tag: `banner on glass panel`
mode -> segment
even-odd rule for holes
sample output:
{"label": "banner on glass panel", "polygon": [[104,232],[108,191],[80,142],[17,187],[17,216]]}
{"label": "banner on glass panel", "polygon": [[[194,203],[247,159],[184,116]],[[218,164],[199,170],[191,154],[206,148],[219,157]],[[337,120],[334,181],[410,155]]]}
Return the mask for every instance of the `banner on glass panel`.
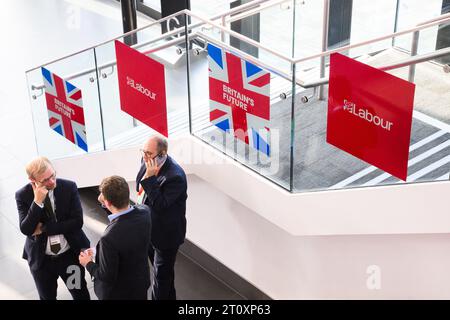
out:
{"label": "banner on glass panel", "polygon": [[45,94],[48,113],[49,124],[50,128],[76,145],[87,152],[88,150],[86,135],[85,121],[82,100],[82,95],[81,90],[69,82],[64,80],[44,67],[41,70],[43,77],[45,89]]}
{"label": "banner on glass panel", "polygon": [[160,133],[167,137],[168,133],[165,83],[165,75],[164,66],[160,63],[141,53],[136,50],[131,48],[119,41],[115,41],[118,76],[121,110],[125,112]]}
{"label": "banner on glass panel", "polygon": [[209,80],[210,114],[210,121],[223,131],[231,133],[236,137],[270,157],[270,73],[249,62],[242,59],[211,44],[208,44]]}
{"label": "banner on glass panel", "polygon": [[407,176],[409,149],[415,88],[414,84],[362,63],[337,53],[331,55],[330,66],[328,112],[327,131],[327,142],[381,169],[402,180],[406,180]]}

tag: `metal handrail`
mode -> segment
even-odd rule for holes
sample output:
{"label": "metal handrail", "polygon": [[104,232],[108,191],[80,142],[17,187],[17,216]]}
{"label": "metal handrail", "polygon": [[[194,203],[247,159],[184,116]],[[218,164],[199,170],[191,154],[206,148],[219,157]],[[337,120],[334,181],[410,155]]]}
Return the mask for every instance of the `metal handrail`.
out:
{"label": "metal handrail", "polygon": [[[380,67],[377,67],[377,69],[385,71],[396,69],[424,62],[438,58],[443,56],[450,55],[450,47],[449,47],[433,51],[435,52],[420,55],[412,56],[402,61]],[[325,78],[307,83],[301,86],[304,88],[311,88],[326,84],[329,82],[329,78]]]}
{"label": "metal handrail", "polygon": [[[292,75],[285,72],[267,64],[260,60],[244,52],[239,51],[238,55],[245,59],[270,71],[276,74],[289,81],[292,81]],[[188,35],[188,40],[197,39],[202,39],[206,40],[211,43],[222,46],[226,49],[230,51],[236,51],[237,49],[228,45],[221,43],[219,44],[217,40],[207,35],[200,31],[197,31]],[[111,61],[97,67],[97,69],[87,69],[64,77],[65,80],[69,80],[89,74],[97,70],[101,70],[110,67],[115,66],[117,62],[115,61]],[[164,49],[185,41],[185,38],[177,38],[155,47],[153,47],[148,50],[143,53],[148,54],[154,52]],[[44,88],[44,84],[40,85],[31,85],[32,90],[39,90]],[[298,85],[303,86],[303,81],[296,79]]]}
{"label": "metal handrail", "polygon": [[[185,9],[158,20],[150,23],[142,27],[135,29],[123,34],[90,47],[80,50],[68,55],[51,61],[25,71],[26,73],[37,69],[49,64],[51,64],[73,56],[92,49],[116,40],[143,30],[152,26],[159,24],[179,15],[184,14],[189,14],[190,10]],[[255,0],[248,3],[246,3],[234,8],[223,12],[214,16],[209,20],[215,20],[235,13],[261,4],[272,0]],[[202,23],[192,24],[190,28],[194,28],[202,25]],[[180,31],[185,29],[182,27],[172,31],[181,30],[175,33],[182,32]],[[168,36],[168,32],[164,35]],[[142,45],[146,45],[143,42]]]}
{"label": "metal handrail", "polygon": [[[261,11],[286,2],[292,2],[292,0],[278,0],[274,1],[272,0],[274,2],[271,2],[264,4],[259,7],[255,8],[233,16],[225,20],[226,23],[230,23],[253,15],[257,13],[262,12]],[[213,20],[215,19],[210,19]]]}
{"label": "metal handrail", "polygon": [[450,16],[446,14],[447,15],[442,15],[444,18],[437,20],[411,28],[386,35],[368,40],[334,49],[311,55],[306,57],[295,59],[293,61],[294,63],[298,63],[330,55],[333,53],[344,51],[366,45],[373,43],[391,38],[396,37],[424,29],[447,22],[450,22]]}
{"label": "metal handrail", "polygon": [[[269,65],[254,57],[249,54],[245,53],[246,52],[239,51],[238,55],[250,62],[260,66],[269,71],[289,81],[292,81],[292,74],[287,73],[279,69]],[[197,32],[197,36],[206,40],[213,43],[219,44],[217,40],[199,31]],[[232,52],[238,50],[234,47],[220,42],[220,46]],[[303,86],[304,82],[296,78],[296,82],[299,86]]]}
{"label": "metal handrail", "polygon": [[[115,40],[117,40],[133,34],[160,23],[170,19],[181,14],[186,10],[182,10],[182,11],[175,13],[164,18],[153,22],[147,25],[137,29],[128,32],[121,35],[100,43],[93,46],[89,47],[68,55],[51,61],[25,71],[27,73],[34,70],[38,69],[49,64],[55,63],[78,54],[88,51],[106,44]],[[168,32],[165,36],[166,37],[170,36]]]}
{"label": "metal handrail", "polygon": [[[70,75],[64,78],[65,80],[69,80],[86,75],[93,72],[97,70],[101,70],[116,65],[116,61],[111,61],[100,66],[99,65],[97,69],[87,69],[83,71],[76,73]],[[155,48],[151,48],[151,49],[145,52],[145,54],[147,54],[164,49],[185,41],[185,39],[183,38],[179,38],[167,42]],[[33,86],[34,89],[40,89],[44,87],[44,85],[40,85],[42,86]],[[190,38],[197,35],[193,34],[188,36]]]}
{"label": "metal handrail", "polygon": [[190,12],[189,11],[189,15],[197,19],[202,21],[206,24],[208,24],[220,30],[229,34],[236,38],[254,46],[264,50],[288,62],[294,62],[293,58],[288,57],[281,53],[277,51],[262,45],[258,42],[239,33],[228,29],[227,28],[216,23],[209,19],[203,17],[197,14]]}
{"label": "metal handrail", "polygon": [[[417,55],[419,44],[419,40],[420,32],[416,30],[413,34],[411,46],[411,50],[410,52],[411,56],[413,56]],[[447,17],[450,17],[450,13],[448,13],[440,16],[420,23],[415,26],[420,26],[425,24],[430,23],[437,21],[441,21],[443,19]],[[415,65],[411,65],[409,69],[408,80],[408,81],[413,82],[414,82],[415,72]]]}
{"label": "metal handrail", "polygon": [[429,20],[424,21],[416,25],[416,26],[420,26],[426,24],[438,21],[444,19],[448,17],[450,17],[450,13],[446,13],[448,14],[443,14],[439,16]]}
{"label": "metal handrail", "polygon": [[[342,51],[372,43],[423,29],[449,21],[450,21],[450,14],[446,14],[439,17],[435,18],[430,22],[421,23],[419,26],[380,37],[335,49],[326,51],[310,56],[298,59],[292,59],[249,38],[216,23],[211,20],[223,17],[224,13],[208,19],[194,13],[186,9],[154,22],[146,26],[129,32],[113,39],[92,47],[42,65],[42,66],[62,60],[85,51],[105,44],[111,41],[122,38],[153,25],[163,22],[173,17],[184,13],[201,21],[201,22],[189,25],[186,29],[191,30],[199,26],[206,24],[210,25],[222,31],[227,33],[240,40],[255,46],[268,52],[290,63],[298,63],[320,57],[324,57],[333,53]],[[137,44],[131,47],[137,48],[159,41],[176,34],[186,31],[185,27],[181,27],[144,43]],[[295,76],[295,83],[305,88],[310,87],[312,83],[320,83],[327,80],[325,79],[320,80],[306,84]],[[96,70],[96,68],[84,70],[84,72],[73,74],[65,78],[69,80],[79,76],[85,75]],[[183,40],[175,39],[164,44],[154,49],[154,51],[169,47]],[[284,78],[289,74],[285,72],[273,67],[267,67]],[[255,61],[264,66],[268,66],[259,60],[241,52],[240,54],[244,56],[249,60]],[[114,61],[98,66],[98,70],[115,65]],[[226,12],[228,15],[244,9],[240,6]],[[42,89],[43,85],[40,86],[32,85],[32,89]],[[259,4],[268,1],[255,1]],[[27,71],[28,72],[36,69],[40,67],[36,67]],[[206,35],[202,34],[203,38],[208,38]],[[239,49],[231,48],[235,51]]]}
{"label": "metal handrail", "polygon": [[[228,29],[210,20],[185,9],[165,18],[151,24],[149,26],[159,23],[184,13],[201,21],[201,22],[187,26],[187,30],[189,31],[199,26],[207,24],[217,28],[224,32],[228,33],[234,37],[243,41],[249,43],[274,55],[292,64],[292,58],[288,57],[253,40],[234,31]],[[159,41],[180,33],[186,32],[185,27],[183,26],[162,35],[151,40],[131,46],[131,47],[136,49]],[[91,73],[92,72],[115,65],[116,61],[111,61],[95,68],[87,69],[81,72],[70,75],[64,78],[68,80]],[[151,51],[155,51],[166,48],[184,41],[184,38],[179,38],[183,40],[177,39],[169,41]],[[108,43],[108,41],[92,47],[42,65],[42,66],[59,61],[77,54]],[[286,78],[286,73],[274,67],[268,67],[284,78]],[[115,38],[109,41],[117,40],[138,31],[134,30]],[[32,89],[37,90],[43,89],[44,85],[31,85]],[[255,61],[255,59],[248,55],[244,54],[249,61]],[[260,65],[266,66],[267,65],[256,59]],[[25,72],[28,72],[37,69],[41,67],[36,67]],[[298,79],[297,84],[301,85],[303,83]],[[235,47],[233,50],[237,50]],[[143,28],[138,29],[142,30]],[[289,79],[291,81],[290,76]]]}

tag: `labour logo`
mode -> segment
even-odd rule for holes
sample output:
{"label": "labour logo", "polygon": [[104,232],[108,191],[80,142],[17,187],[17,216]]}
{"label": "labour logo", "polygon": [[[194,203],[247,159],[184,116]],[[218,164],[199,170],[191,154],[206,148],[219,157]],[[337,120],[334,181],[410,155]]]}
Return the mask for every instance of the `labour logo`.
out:
{"label": "labour logo", "polygon": [[385,72],[359,62],[338,53],[333,53],[330,60],[329,95],[328,104],[327,127],[327,142],[380,169],[402,180],[406,180],[407,176],[410,138],[411,132],[415,85]]}

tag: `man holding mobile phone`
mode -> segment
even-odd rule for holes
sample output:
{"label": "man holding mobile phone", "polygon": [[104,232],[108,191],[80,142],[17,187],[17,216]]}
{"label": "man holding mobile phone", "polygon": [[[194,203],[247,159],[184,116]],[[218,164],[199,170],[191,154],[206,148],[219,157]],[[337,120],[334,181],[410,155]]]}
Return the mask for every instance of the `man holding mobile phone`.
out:
{"label": "man holding mobile phone", "polygon": [[152,225],[151,244],[149,251],[149,257],[153,267],[152,300],[176,300],[176,294],[174,279],[174,269],[176,257],[179,247],[184,242],[186,231],[186,216],[187,182],[184,170],[167,154],[168,148],[168,142],[164,137],[156,135],[149,138],[141,150],[142,155],[141,166],[136,179],[136,187],[138,194],[138,202],[149,206],[151,210]]}
{"label": "man holding mobile phone", "polygon": [[90,298],[85,279],[85,272],[78,261],[78,256],[81,249],[90,247],[90,242],[82,230],[83,222],[83,214],[77,187],[75,183],[68,180],[56,178],[56,173],[50,161],[44,157],[38,157],[30,162],[25,168],[30,182],[15,193],[15,197],[19,215],[20,231],[27,236],[22,257],[27,260],[41,300],[56,300],[57,294],[57,283],[58,277],[62,277],[74,300],[89,300]]}

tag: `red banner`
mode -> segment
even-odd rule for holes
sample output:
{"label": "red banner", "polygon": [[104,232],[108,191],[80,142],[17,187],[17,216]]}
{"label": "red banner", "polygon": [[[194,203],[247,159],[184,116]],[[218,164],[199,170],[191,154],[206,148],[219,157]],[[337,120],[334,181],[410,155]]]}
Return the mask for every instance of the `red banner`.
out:
{"label": "red banner", "polygon": [[327,142],[403,180],[407,179],[408,160],[415,86],[414,84],[362,63],[337,53],[331,55],[330,65],[327,131]]}
{"label": "red banner", "polygon": [[115,41],[119,85],[121,109],[125,112],[167,137],[168,135],[167,115],[164,66],[160,63],[118,41]]}

